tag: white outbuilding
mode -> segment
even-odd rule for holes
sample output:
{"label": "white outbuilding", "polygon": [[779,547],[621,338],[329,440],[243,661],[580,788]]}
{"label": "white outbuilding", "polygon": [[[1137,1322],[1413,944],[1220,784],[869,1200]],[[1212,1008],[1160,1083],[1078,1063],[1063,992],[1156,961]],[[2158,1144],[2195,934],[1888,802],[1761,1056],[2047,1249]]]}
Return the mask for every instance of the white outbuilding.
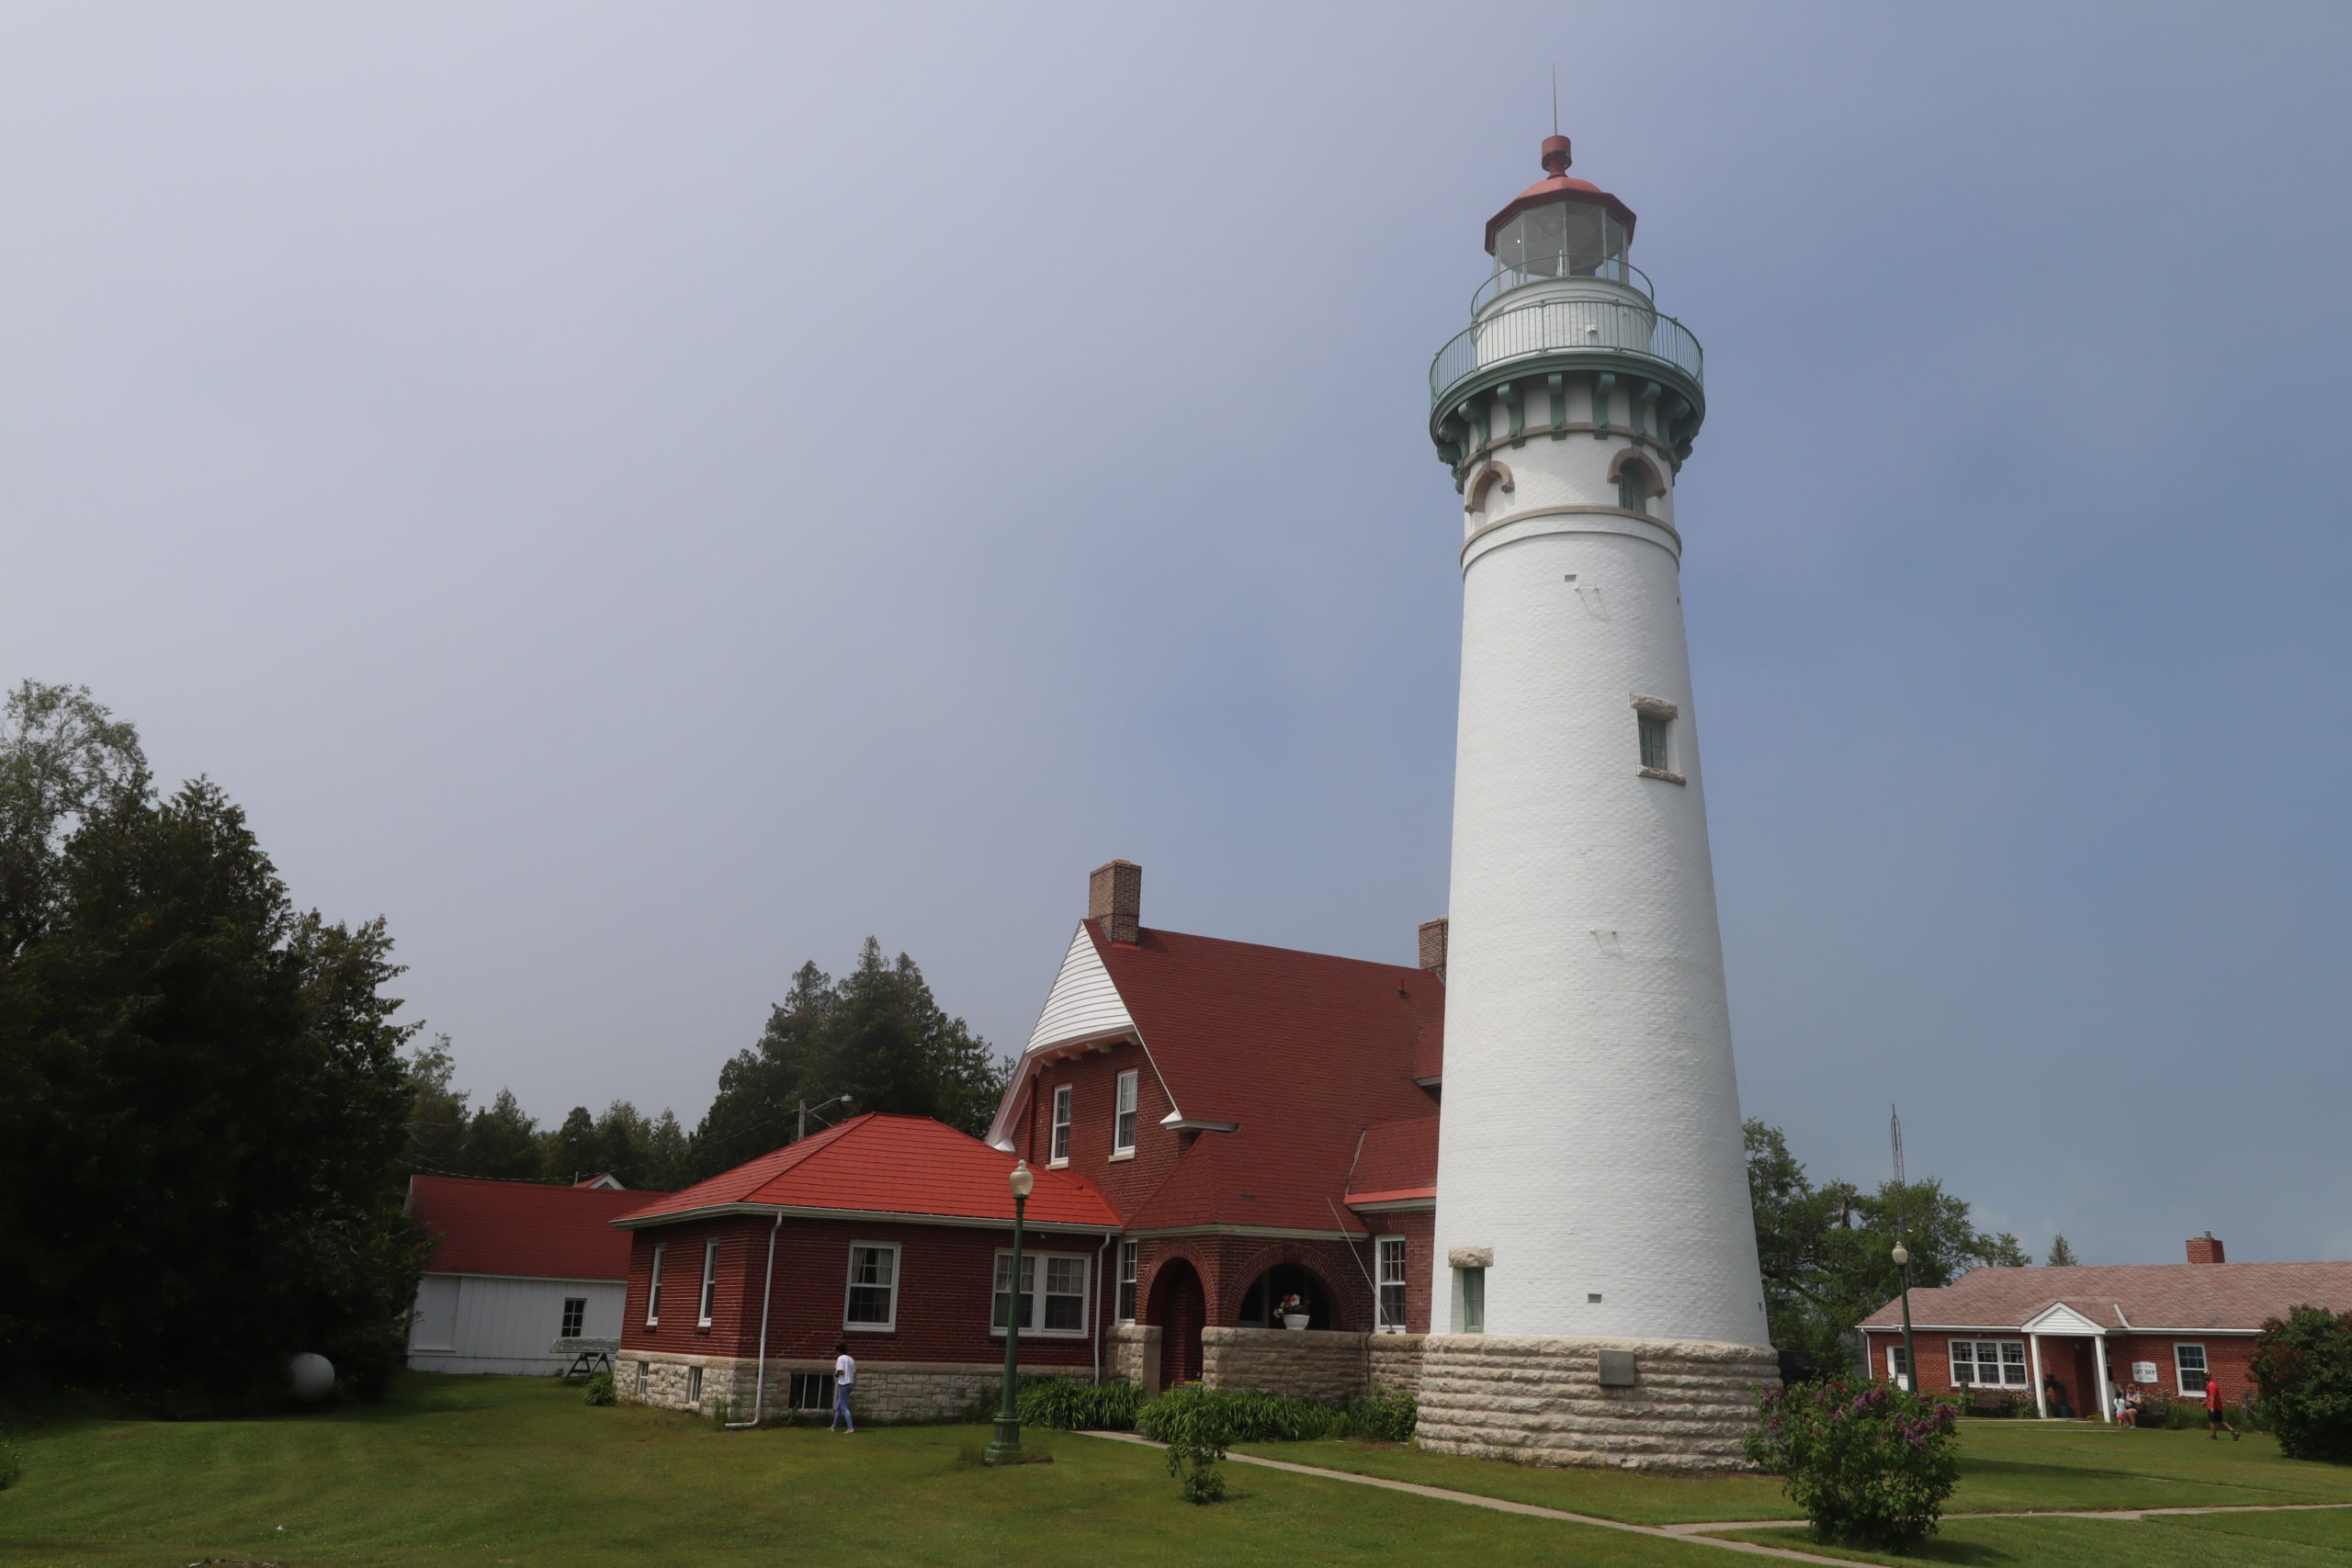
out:
{"label": "white outbuilding", "polygon": [[570,1367],[581,1350],[617,1346],[630,1238],[610,1223],[660,1195],[622,1190],[608,1178],[571,1186],[415,1174],[409,1184],[408,1209],[435,1234],[435,1248],[421,1281],[409,1337],[408,1367],[420,1371],[553,1375]]}

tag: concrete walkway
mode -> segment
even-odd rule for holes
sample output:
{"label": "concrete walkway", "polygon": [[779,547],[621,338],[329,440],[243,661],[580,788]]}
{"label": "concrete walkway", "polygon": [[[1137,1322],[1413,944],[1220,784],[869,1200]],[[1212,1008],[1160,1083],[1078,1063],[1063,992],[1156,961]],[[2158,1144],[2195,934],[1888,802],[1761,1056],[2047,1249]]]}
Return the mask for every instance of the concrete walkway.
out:
{"label": "concrete walkway", "polygon": [[[1786,1518],[1737,1521],[1706,1521],[1656,1525],[1635,1524],[1459,1491],[1232,1452],[1229,1461],[1302,1475],[1373,1487],[1521,1516],[1539,1517],[1796,1562],[1850,1565],[1852,1560],[1722,1538],[1716,1532],[1804,1527],[1804,1521]],[[1949,1514],[1947,1519],[2071,1517],[2132,1522],[2160,1516],[2257,1513],[2352,1509],[2352,1502],[2290,1505],[2232,1505],[2103,1510],[2064,1510]],[[1157,1449],[1165,1446],[1134,1433],[1095,1430],[1077,1434]]]}

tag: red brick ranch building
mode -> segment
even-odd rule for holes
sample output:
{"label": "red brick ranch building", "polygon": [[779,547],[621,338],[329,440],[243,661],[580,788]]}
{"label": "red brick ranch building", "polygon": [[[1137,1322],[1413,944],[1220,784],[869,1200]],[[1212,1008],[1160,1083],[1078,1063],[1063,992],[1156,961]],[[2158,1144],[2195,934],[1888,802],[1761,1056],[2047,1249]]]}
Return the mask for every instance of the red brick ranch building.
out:
{"label": "red brick ranch building", "polygon": [[[1918,1386],[1930,1393],[2005,1392],[2035,1399],[2039,1415],[2056,1415],[2061,1404],[2079,1417],[2112,1420],[2112,1387],[2170,1398],[2201,1399],[2209,1379],[2217,1378],[2232,1401],[2248,1389],[2250,1349],[2263,1322],[2301,1303],[2352,1311],[2352,1263],[2226,1263],[2222,1244],[2209,1235],[2188,1242],[2188,1261],[2180,1264],[1978,1269],[1943,1288],[1913,1290],[1911,1306],[1918,1359]],[[1900,1300],[1882,1308],[1861,1323],[1871,1374],[1896,1378],[1904,1373]]]}

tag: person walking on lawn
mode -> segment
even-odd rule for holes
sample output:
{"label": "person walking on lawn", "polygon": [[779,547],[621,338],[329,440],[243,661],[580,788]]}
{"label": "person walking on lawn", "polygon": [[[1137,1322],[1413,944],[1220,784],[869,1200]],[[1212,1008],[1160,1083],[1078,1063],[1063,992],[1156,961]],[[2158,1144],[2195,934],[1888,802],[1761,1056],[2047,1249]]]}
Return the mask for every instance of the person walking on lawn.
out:
{"label": "person walking on lawn", "polygon": [[856,1376],[856,1359],[850,1354],[846,1341],[836,1344],[836,1393],[832,1423],[828,1430],[836,1431],[845,1429],[853,1436],[855,1430],[854,1416],[851,1410],[851,1397]]}
{"label": "person walking on lawn", "polygon": [[2227,1429],[2233,1441],[2240,1440],[2240,1434],[2225,1418],[2225,1408],[2218,1378],[2209,1374],[2204,1392],[2204,1399],[2209,1419],[2209,1440],[2217,1440],[2221,1432]]}

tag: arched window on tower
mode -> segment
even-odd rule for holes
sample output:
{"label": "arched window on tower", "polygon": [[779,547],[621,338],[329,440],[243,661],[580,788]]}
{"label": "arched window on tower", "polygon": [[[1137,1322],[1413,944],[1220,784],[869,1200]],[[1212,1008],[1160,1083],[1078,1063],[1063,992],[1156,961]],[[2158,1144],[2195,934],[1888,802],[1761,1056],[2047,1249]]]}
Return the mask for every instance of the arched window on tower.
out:
{"label": "arched window on tower", "polygon": [[1621,466],[1617,479],[1619,506],[1625,510],[1646,513],[1648,498],[1653,488],[1651,471],[1646,464],[1637,461],[1627,461]]}

